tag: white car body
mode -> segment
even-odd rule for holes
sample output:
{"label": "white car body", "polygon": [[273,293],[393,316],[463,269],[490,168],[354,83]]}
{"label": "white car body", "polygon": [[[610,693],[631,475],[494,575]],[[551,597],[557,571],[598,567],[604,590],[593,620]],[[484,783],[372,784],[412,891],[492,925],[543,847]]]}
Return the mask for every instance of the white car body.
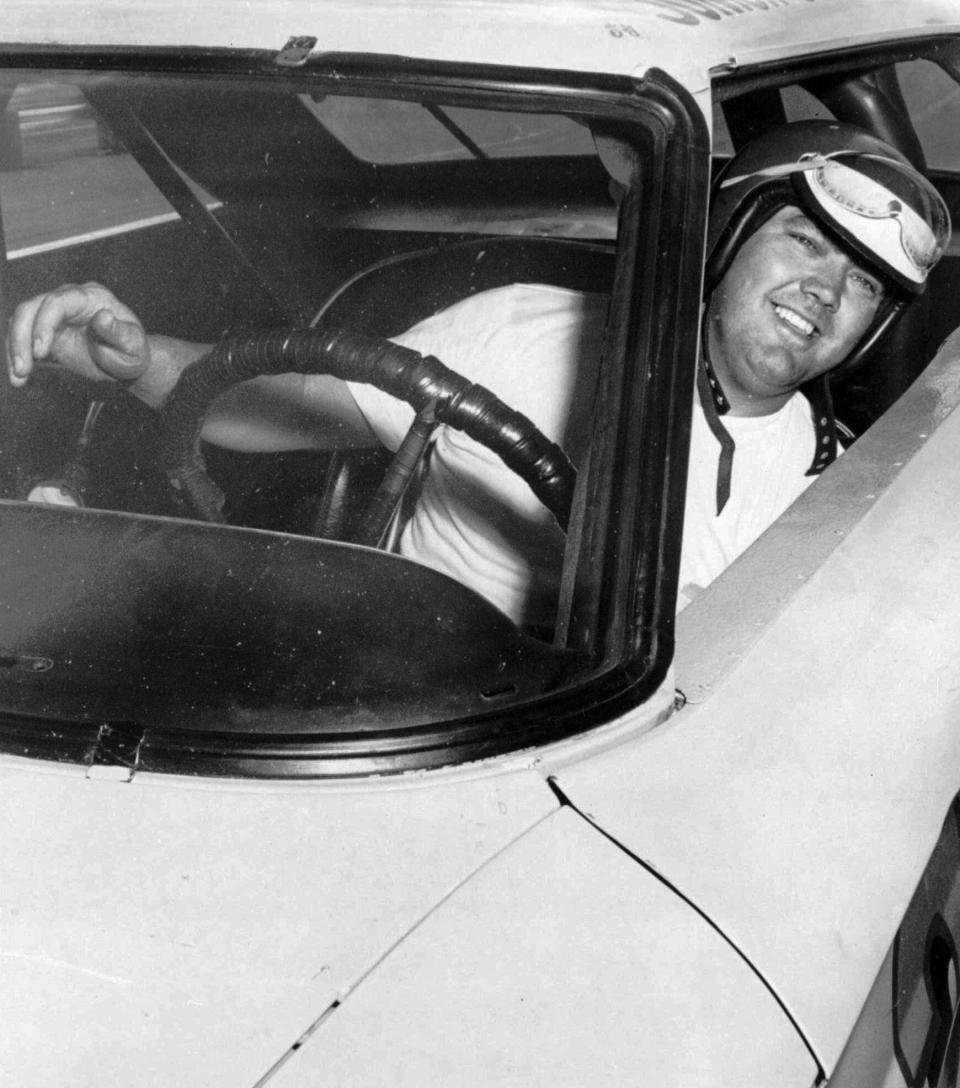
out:
{"label": "white car body", "polygon": [[[936,1018],[920,978],[901,979],[900,999],[911,1012],[896,1057],[891,1009],[893,947],[919,884],[943,882],[934,907],[960,946],[960,876],[948,813],[960,786],[960,412],[960,341],[951,342],[896,405],[734,565],[678,616],[673,668],[648,701],[568,739],[477,761],[402,774],[297,781],[209,778],[0,755],[0,1079],[23,1088],[147,1085],[295,1088],[317,1085],[584,1085],[907,1085]],[[291,36],[316,37],[315,51],[640,77],[655,67],[689,90],[711,128],[716,80],[742,68],[909,40],[960,40],[958,0],[717,0],[372,2],[37,3],[7,0],[0,12],[0,54],[50,48],[280,50]],[[958,964],[953,962],[951,1052],[956,1060]],[[927,869],[939,840],[940,868]]]}

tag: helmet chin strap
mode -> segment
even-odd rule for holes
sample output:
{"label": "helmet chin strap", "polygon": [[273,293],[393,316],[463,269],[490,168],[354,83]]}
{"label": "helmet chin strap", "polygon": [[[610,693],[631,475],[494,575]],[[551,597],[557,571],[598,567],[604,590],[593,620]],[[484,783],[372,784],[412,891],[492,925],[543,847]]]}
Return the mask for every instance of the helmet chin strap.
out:
{"label": "helmet chin strap", "polygon": [[[697,375],[697,388],[700,402],[708,427],[720,446],[716,485],[717,517],[721,514],[730,497],[735,441],[720,418],[730,411],[730,403],[716,374],[709,355],[707,325],[704,320],[700,359]],[[814,427],[815,445],[812,461],[805,475],[810,476],[819,475],[838,455],[837,429],[828,377],[824,375],[805,386],[804,392],[810,403]]]}
{"label": "helmet chin strap", "polygon": [[815,448],[813,458],[805,476],[817,476],[837,458],[839,449],[837,425],[828,375],[824,375],[805,386],[803,391],[811,405],[815,436]]}
{"label": "helmet chin strap", "polygon": [[709,357],[707,327],[705,321],[697,377],[697,386],[701,407],[710,430],[720,446],[716,486],[717,517],[721,513],[730,497],[733,458],[735,450],[735,441],[723,424],[720,417],[729,411],[730,404],[716,375]]}

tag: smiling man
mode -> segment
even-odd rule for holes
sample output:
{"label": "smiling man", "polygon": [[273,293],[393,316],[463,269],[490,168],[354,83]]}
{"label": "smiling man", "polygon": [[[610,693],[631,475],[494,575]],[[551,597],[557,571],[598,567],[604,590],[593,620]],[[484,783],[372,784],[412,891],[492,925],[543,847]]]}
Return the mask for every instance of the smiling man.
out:
{"label": "smiling man", "polygon": [[[704,332],[694,412],[680,577],[680,607],[713,579],[768,526],[836,455],[836,434],[824,380],[832,368],[859,360],[891,325],[910,297],[920,292],[949,235],[949,214],[934,188],[895,151],[857,128],[813,121],[774,130],[735,156],[714,189],[707,253]],[[395,340],[488,388],[531,420],[578,463],[587,451],[593,387],[606,324],[606,297],[526,282],[482,292],[432,316]],[[401,552],[476,589],[517,621],[544,631],[552,626],[563,556],[564,536],[527,486],[490,451],[457,430],[439,427],[419,502],[400,539]],[[125,381],[130,392],[154,407],[162,405],[182,369],[207,350],[205,346],[145,333],[136,316],[103,286],[62,287],[18,306],[6,342],[11,381],[22,386],[38,361],[54,362],[92,379]],[[239,449],[328,448],[379,442],[396,450],[413,420],[410,406],[373,387],[318,375],[282,375],[239,385],[216,401],[205,421],[204,438]],[[798,391],[815,383],[811,401]]]}
{"label": "smiling man", "polygon": [[772,523],[836,456],[838,449],[827,376],[840,365],[855,366],[890,328],[910,299],[923,291],[929,272],[943,253],[950,231],[949,213],[934,187],[889,145],[848,124],[815,121],[782,126],[757,139],[732,159],[715,183],[708,239],[703,340],[694,420],[680,582],[680,607],[710,582]]}
{"label": "smiling man", "polygon": [[709,354],[716,375],[731,402],[731,409],[740,415],[767,414],[772,406],[782,406],[800,385],[827,372],[848,356],[875,318],[885,294],[885,281],[838,246],[807,214],[790,205],[778,211],[745,242],[729,271],[710,299],[707,329]]}

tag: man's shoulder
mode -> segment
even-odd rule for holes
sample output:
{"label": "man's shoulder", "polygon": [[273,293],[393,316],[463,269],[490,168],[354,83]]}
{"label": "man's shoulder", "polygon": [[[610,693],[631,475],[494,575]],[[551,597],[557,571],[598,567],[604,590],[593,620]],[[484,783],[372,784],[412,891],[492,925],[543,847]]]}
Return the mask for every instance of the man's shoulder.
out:
{"label": "man's shoulder", "polygon": [[602,336],[607,306],[606,297],[535,283],[514,283],[476,293],[429,317],[394,339],[401,344],[422,352],[449,356],[444,360],[456,369],[458,363],[471,370],[491,353],[511,355],[539,350],[567,342],[593,344]]}
{"label": "man's shoulder", "polygon": [[540,315],[586,315],[596,312],[605,312],[608,302],[608,296],[597,293],[588,293],[549,284],[533,282],[517,282],[482,291],[470,296],[451,306],[444,312],[459,317],[474,314],[502,320],[511,316]]}

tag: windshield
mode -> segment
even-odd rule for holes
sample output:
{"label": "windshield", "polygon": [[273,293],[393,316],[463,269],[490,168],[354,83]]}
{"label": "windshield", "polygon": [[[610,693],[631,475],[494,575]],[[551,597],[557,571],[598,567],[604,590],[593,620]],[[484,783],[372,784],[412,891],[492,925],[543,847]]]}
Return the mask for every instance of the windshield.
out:
{"label": "windshield", "polygon": [[[641,449],[668,424],[644,425],[655,404],[637,369],[641,341],[664,334],[640,314],[655,292],[656,233],[667,159],[639,110],[629,123],[617,112],[618,93],[531,95],[522,83],[488,93],[481,78],[455,93],[426,77],[397,91],[397,81],[332,78],[321,70],[248,78],[51,69],[49,65],[0,73],[0,186],[8,311],[63,284],[94,284],[148,333],[155,352],[188,352],[196,360],[160,405],[139,382],[98,381],[41,361],[25,386],[4,389],[0,516],[7,542],[0,620],[0,745],[61,759],[93,759],[195,773],[352,774],[430,766],[543,742],[595,723],[577,700],[657,645],[641,615],[669,618],[670,570],[654,553],[665,538],[666,453],[651,480],[636,478]],[[638,700],[660,680],[663,657],[628,685]],[[633,509],[643,488],[654,519],[638,534]]]}

